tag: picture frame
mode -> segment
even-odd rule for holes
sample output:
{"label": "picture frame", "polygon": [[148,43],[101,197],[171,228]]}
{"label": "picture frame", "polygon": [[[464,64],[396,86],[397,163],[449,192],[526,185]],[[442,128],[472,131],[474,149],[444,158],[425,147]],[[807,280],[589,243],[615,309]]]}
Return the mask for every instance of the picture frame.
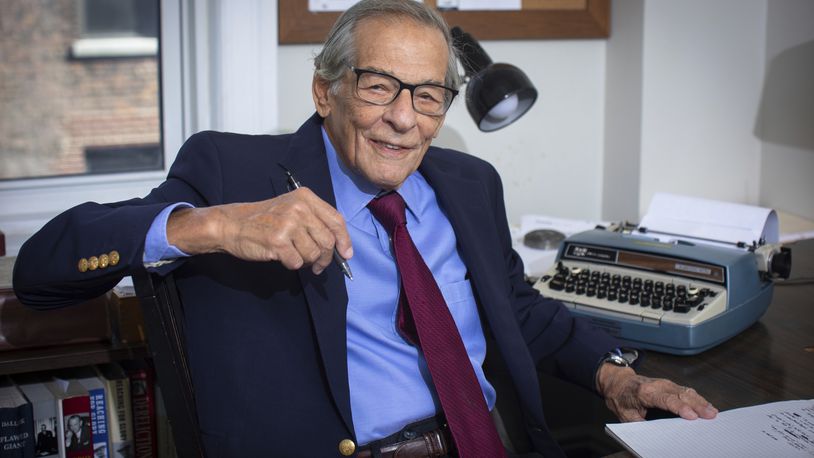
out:
{"label": "picture frame", "polygon": [[[610,36],[610,0],[523,0],[521,10],[465,11],[440,11],[450,27],[459,26],[478,40],[581,39],[604,39]],[[311,12],[308,8],[308,0],[278,0],[279,45],[321,43],[340,13],[336,12]],[[436,0],[425,0],[429,5],[436,6]]]}

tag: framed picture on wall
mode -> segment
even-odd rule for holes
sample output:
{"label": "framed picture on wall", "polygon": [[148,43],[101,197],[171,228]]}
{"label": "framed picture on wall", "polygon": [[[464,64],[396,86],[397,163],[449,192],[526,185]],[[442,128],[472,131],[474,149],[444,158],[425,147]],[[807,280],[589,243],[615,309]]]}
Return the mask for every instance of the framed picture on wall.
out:
{"label": "framed picture on wall", "polygon": [[[480,40],[607,38],[610,33],[610,0],[521,0],[519,10],[477,10],[441,9],[441,13],[450,26],[458,26]],[[279,44],[296,44],[321,43],[340,13],[336,11],[322,12],[309,10],[309,2],[302,0],[278,0]],[[433,7],[439,3],[435,0],[424,0]]]}

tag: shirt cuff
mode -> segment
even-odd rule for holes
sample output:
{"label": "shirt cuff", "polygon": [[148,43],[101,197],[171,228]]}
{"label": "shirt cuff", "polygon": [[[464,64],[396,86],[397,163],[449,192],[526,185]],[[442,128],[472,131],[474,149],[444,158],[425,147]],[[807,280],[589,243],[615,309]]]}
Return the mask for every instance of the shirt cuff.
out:
{"label": "shirt cuff", "polygon": [[146,236],[143,257],[143,263],[146,268],[155,268],[174,261],[175,259],[190,256],[173,245],[169,244],[166,231],[168,218],[173,211],[178,208],[194,208],[194,206],[185,202],[181,202],[170,205],[160,212],[154,219]]}

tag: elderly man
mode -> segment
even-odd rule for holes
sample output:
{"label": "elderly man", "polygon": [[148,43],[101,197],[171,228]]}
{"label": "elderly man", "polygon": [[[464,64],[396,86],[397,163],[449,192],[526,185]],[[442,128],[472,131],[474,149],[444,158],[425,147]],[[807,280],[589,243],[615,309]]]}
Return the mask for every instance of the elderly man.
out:
{"label": "elderly man", "polygon": [[[666,381],[641,377],[612,351],[620,344],[572,317],[560,303],[544,298],[524,282],[522,262],[512,249],[499,177],[488,163],[462,153],[430,146],[457,91],[456,58],[447,27],[435,11],[415,1],[371,0],[358,3],[338,19],[317,59],[312,93],[317,113],[291,136],[249,136],[209,132],[196,134],[185,143],[165,182],[145,198],[105,205],[86,203],[59,216],[28,241],[18,256],[14,284],[20,299],[38,308],[61,306],[104,293],[133,270],[145,266],[163,274],[173,271],[185,308],[184,325],[204,445],[208,456],[463,456],[505,456],[505,450],[492,419],[498,395],[482,365],[488,348],[501,360],[524,415],[530,445],[548,457],[562,454],[545,426],[536,369],[543,362],[560,376],[598,392],[622,420],[640,420],[649,406],[665,409],[687,418],[713,417],[717,411],[695,392]],[[334,258],[334,250],[348,261],[354,279],[345,278]]]}

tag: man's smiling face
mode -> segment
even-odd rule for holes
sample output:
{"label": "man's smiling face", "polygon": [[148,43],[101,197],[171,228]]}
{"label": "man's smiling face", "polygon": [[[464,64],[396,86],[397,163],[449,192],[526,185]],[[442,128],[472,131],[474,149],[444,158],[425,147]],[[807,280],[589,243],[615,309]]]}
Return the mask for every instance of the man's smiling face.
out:
{"label": "man's smiling face", "polygon": [[[329,83],[318,79],[314,80],[314,97],[318,112],[324,119],[324,126],[342,161],[348,166],[381,189],[397,189],[420,164],[433,139],[438,133],[443,123],[444,116],[428,116],[414,112],[410,90],[403,90],[391,104],[383,106],[374,105],[361,100],[355,95],[356,76],[349,68],[335,95],[329,89]],[[448,59],[448,48],[442,33],[438,30],[407,19],[367,19],[356,25],[355,36],[357,49],[355,67],[389,74],[408,84],[434,83],[444,84]]]}

